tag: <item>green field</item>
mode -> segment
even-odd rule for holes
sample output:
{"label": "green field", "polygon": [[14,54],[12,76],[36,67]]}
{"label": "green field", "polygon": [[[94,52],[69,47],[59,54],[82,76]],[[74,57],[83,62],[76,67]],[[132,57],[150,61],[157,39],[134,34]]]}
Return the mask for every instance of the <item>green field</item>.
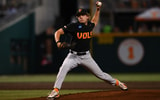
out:
{"label": "green field", "polygon": [[[50,74],[52,75],[11,75],[7,76],[9,75],[4,75],[0,76],[0,82],[52,82],[56,79],[56,75],[54,74]],[[119,79],[123,81],[160,81],[160,73],[121,73],[117,74],[118,73],[114,74],[109,74],[112,75],[114,77]],[[65,79],[65,82],[95,82],[102,81],[100,80],[91,74],[68,74]]]}
{"label": "green field", "polygon": [[[50,90],[49,90],[1,90],[0,93],[0,100],[15,100],[29,98],[43,97],[47,97],[50,91],[51,92]],[[61,90],[60,93],[61,95],[66,94],[83,93],[81,92],[85,93],[83,92],[88,92],[99,91],[97,90]]]}
{"label": "green field", "polygon": [[[50,91],[51,90],[0,90],[0,100],[16,100],[26,98],[44,97],[47,96]],[[54,82],[55,78],[56,80],[56,75],[54,74],[50,74],[52,75],[6,75],[0,76],[0,83],[7,82]],[[159,82],[160,80],[160,73],[133,73],[129,74],[125,73],[126,74],[119,73],[121,74],[110,74],[114,77],[119,79],[123,81],[132,81],[150,81]],[[65,80],[65,82],[99,82],[102,81],[98,79],[94,76],[90,74],[68,74]],[[97,90],[60,90],[61,94],[75,93],[88,92],[95,91],[99,91]]]}

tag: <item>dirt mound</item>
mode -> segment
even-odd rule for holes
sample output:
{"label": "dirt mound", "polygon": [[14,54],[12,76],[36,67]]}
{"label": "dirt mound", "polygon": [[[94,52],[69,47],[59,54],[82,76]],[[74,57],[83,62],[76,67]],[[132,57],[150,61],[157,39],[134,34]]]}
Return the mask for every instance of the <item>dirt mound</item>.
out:
{"label": "dirt mound", "polygon": [[[130,89],[132,90],[124,91],[117,90],[111,91],[105,91],[95,92],[85,93],[69,94],[65,95],[61,95],[61,97],[55,100],[160,100],[160,90],[152,89]],[[42,97],[40,98],[24,99],[25,100],[46,100],[46,97]]]}

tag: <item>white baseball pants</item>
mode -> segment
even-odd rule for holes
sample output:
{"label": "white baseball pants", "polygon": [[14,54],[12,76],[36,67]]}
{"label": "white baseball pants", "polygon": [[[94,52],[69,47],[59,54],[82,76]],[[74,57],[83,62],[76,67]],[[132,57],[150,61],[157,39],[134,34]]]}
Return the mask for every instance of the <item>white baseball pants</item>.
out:
{"label": "white baseball pants", "polygon": [[116,84],[116,80],[111,76],[108,74],[102,71],[100,68],[91,56],[89,51],[84,55],[79,55],[81,56],[71,53],[68,54],[59,70],[54,86],[54,88],[56,88],[61,89],[62,83],[64,80],[68,72],[74,68],[78,67],[78,65],[82,65],[86,68],[97,77],[102,80],[111,84],[114,85]]}

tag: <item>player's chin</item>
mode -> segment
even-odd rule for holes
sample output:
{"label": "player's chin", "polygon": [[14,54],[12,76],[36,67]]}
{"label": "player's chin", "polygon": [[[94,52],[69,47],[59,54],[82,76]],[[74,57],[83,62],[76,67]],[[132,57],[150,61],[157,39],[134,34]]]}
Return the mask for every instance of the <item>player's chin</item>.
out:
{"label": "player's chin", "polygon": [[80,23],[86,23],[86,21],[84,20],[79,20]]}

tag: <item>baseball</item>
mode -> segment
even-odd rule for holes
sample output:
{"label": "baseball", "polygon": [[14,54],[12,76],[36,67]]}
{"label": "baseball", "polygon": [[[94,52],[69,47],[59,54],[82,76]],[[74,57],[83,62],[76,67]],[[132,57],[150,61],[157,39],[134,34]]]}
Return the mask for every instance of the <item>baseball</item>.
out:
{"label": "baseball", "polygon": [[102,2],[98,1],[97,4],[98,7],[102,6]]}

